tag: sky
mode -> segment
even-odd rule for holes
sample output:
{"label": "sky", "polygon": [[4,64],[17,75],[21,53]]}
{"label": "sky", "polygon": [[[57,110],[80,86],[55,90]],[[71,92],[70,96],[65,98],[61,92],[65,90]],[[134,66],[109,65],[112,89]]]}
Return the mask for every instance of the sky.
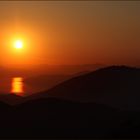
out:
{"label": "sky", "polygon": [[[115,64],[140,65],[140,17],[140,1],[13,1],[15,2],[7,1],[0,1],[0,65],[7,67],[15,67],[18,65],[25,67],[28,67],[32,65],[46,64],[51,65],[69,65],[92,64],[96,63],[111,64]],[[23,42],[23,48],[20,50],[16,50],[13,46],[14,41],[20,38]]]}

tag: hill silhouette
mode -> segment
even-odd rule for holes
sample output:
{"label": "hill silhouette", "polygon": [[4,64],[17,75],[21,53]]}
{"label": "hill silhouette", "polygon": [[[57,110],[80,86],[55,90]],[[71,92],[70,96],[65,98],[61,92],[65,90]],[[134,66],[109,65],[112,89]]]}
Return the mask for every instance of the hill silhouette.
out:
{"label": "hill silhouette", "polygon": [[19,97],[15,95],[10,95],[10,94],[5,96],[3,95],[0,96],[0,101],[7,102],[5,103],[13,104],[22,103],[26,101],[35,99],[52,97],[60,99],[64,99],[69,100],[81,102],[93,102],[110,105],[109,106],[121,109],[134,110],[140,110],[140,101],[139,103],[140,95],[139,96],[140,89],[139,85],[140,81],[140,69],[138,68],[123,66],[112,66],[108,67],[105,67],[89,73],[79,75],[66,81],[62,82],[54,87],[48,90],[34,94],[30,96],[23,98]]}
{"label": "hill silhouette", "polygon": [[[111,138],[122,137],[126,138],[133,137],[137,134],[140,138],[139,132],[133,130],[138,130],[140,127],[140,112],[135,112],[121,111],[103,104],[91,103],[83,103],[65,100],[61,100],[56,98],[43,98],[45,99],[40,99],[28,101],[24,103],[14,106],[9,106],[0,102],[0,110],[1,114],[0,119],[0,129],[1,131],[0,138]],[[138,129],[135,128],[138,127]]]}
{"label": "hill silhouette", "polygon": [[[87,74],[80,75],[76,77],[70,79],[60,84],[49,90],[26,97],[25,98],[14,95],[5,95],[1,96],[0,109],[0,129],[1,131],[0,138],[131,138],[140,137],[139,131],[140,127],[140,105],[139,101],[140,97],[139,93],[140,87],[139,88],[140,76],[140,69],[136,68],[129,67],[123,66],[112,66],[103,68]],[[17,102],[16,105],[11,106],[3,103],[7,98],[7,102]]]}
{"label": "hill silhouette", "polygon": [[[25,91],[30,92],[32,92],[27,94],[29,95],[35,93],[33,92],[38,92],[43,90],[47,90],[64,81],[69,79],[70,78],[74,76],[72,75],[58,75],[54,74],[56,75],[41,75],[29,77],[24,79],[24,83],[27,87],[26,86]],[[28,87],[32,88],[29,90]]]}
{"label": "hill silhouette", "polygon": [[0,101],[7,104],[12,105],[14,105],[22,103],[24,100],[25,99],[20,96],[13,94],[1,94],[0,97]]}
{"label": "hill silhouette", "polygon": [[14,106],[10,106],[0,103],[0,105],[3,109],[2,111],[0,107],[1,113],[0,120],[0,126],[1,132],[0,138],[22,138],[36,138],[40,137],[51,138],[60,137],[58,138],[63,138],[72,137],[70,138],[79,137],[95,137],[99,138],[108,137],[112,137],[119,128],[126,118],[126,114],[122,113],[118,110],[105,105],[93,103],[82,103],[65,100],[62,100],[54,98],[45,99],[41,99],[29,101],[25,103],[18,105]]}
{"label": "hill silhouette", "polygon": [[49,90],[35,94],[29,98],[36,98],[53,97],[62,99],[66,99],[75,101],[88,102],[94,102],[106,104],[113,106],[111,107],[116,107],[121,109],[136,110],[140,110],[140,101],[139,103],[140,96],[139,91],[140,93],[140,85],[139,87],[140,79],[140,69],[138,68],[129,67],[125,66],[112,66],[104,68],[92,72],[87,74],[81,75],[70,79],[60,84]]}

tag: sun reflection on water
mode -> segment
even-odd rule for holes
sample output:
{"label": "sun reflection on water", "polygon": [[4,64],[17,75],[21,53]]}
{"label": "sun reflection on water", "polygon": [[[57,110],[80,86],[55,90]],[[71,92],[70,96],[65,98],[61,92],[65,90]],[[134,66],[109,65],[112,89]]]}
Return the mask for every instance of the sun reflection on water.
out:
{"label": "sun reflection on water", "polygon": [[14,77],[12,80],[12,84],[11,93],[18,95],[23,96],[24,91],[23,88],[23,78],[21,77]]}

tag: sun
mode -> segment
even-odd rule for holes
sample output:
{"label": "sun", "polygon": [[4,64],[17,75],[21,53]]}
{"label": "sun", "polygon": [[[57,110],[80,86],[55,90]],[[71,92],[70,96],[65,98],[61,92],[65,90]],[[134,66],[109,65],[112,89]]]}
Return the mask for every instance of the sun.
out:
{"label": "sun", "polygon": [[16,40],[14,43],[14,47],[17,49],[22,49],[23,47],[23,42],[20,40]]}

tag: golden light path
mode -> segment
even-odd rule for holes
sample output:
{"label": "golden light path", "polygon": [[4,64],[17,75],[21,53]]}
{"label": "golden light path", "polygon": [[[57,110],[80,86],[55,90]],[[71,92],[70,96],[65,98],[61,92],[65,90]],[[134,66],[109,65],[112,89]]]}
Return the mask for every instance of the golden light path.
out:
{"label": "golden light path", "polygon": [[23,96],[24,91],[23,88],[23,78],[21,77],[14,77],[12,80],[12,86],[11,93],[18,95]]}

